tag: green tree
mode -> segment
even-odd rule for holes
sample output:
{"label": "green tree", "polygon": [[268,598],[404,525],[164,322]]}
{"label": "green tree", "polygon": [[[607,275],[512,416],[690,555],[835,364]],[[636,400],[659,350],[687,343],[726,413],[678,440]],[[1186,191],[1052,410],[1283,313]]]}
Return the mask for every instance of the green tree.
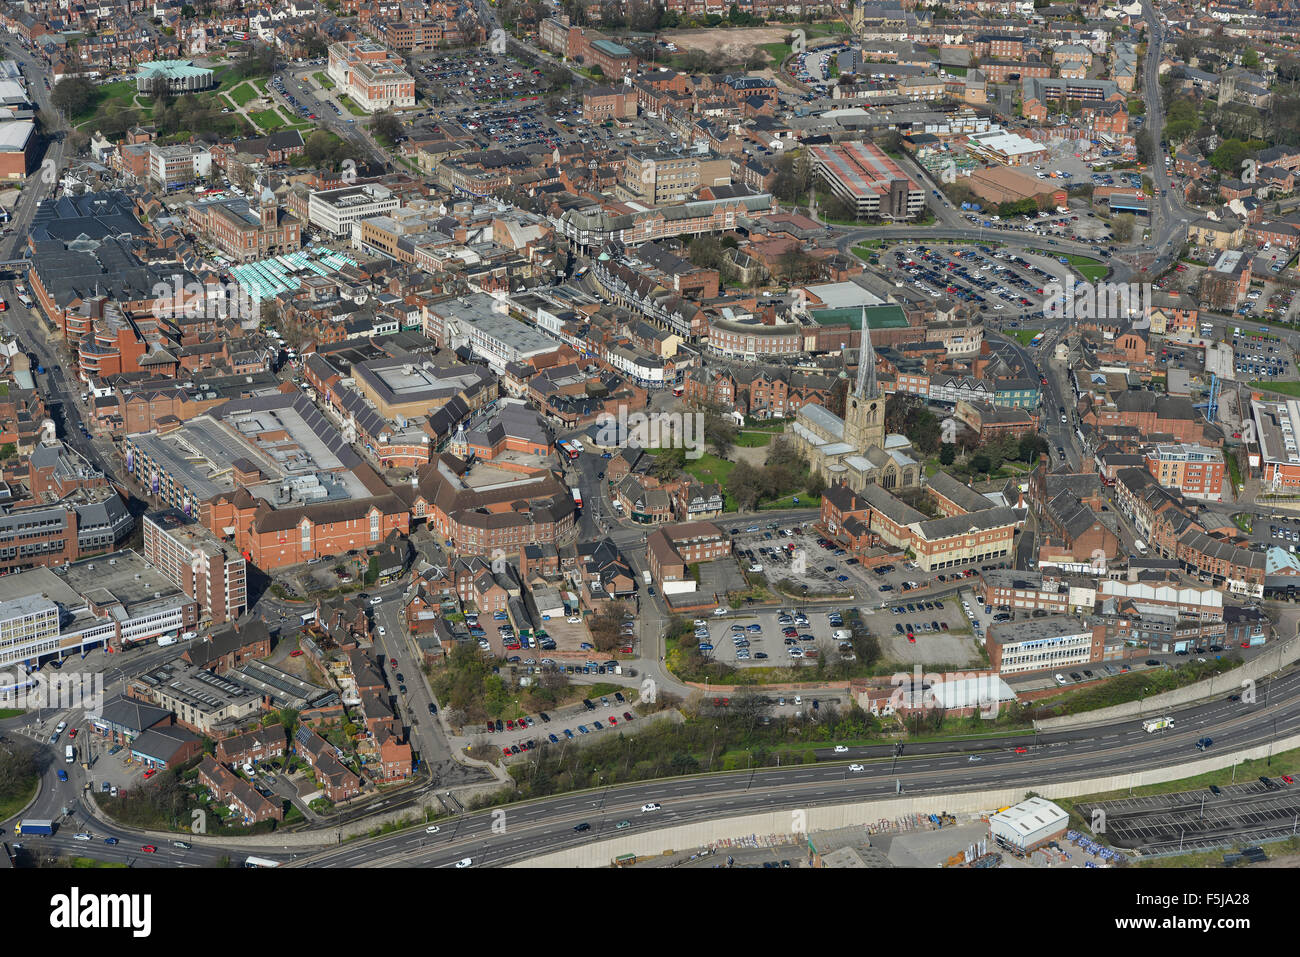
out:
{"label": "green tree", "polygon": [[1125,213],[1114,217],[1112,224],[1112,229],[1115,239],[1122,243],[1127,243],[1133,238],[1136,221],[1134,215]]}
{"label": "green tree", "polygon": [[738,431],[733,421],[729,418],[719,415],[706,415],[704,423],[704,438],[706,443],[713,448],[715,454],[720,458],[726,458],[734,445]]}
{"label": "green tree", "polygon": [[380,139],[392,143],[396,142],[397,138],[402,135],[402,124],[396,116],[386,110],[382,110],[374,115],[369,125],[370,130]]}
{"label": "green tree", "polygon": [[941,465],[946,466],[952,465],[956,457],[956,446],[952,443],[943,443],[940,448],[939,453],[939,460]]}
{"label": "green tree", "polygon": [[658,453],[655,457],[650,473],[661,480],[674,479],[683,469],[685,464],[685,448],[669,448]]}
{"label": "green tree", "polygon": [[70,119],[79,116],[91,108],[98,96],[98,90],[85,76],[74,76],[67,77],[56,84],[50,94],[51,103],[59,110],[66,114]]}

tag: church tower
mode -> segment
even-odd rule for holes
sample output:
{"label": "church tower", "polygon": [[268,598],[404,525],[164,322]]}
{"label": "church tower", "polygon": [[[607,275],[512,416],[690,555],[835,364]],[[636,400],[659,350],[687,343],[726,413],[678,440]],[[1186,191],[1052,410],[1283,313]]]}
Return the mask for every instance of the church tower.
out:
{"label": "church tower", "polygon": [[883,449],[885,434],[885,400],[880,393],[876,375],[876,357],[871,341],[865,306],[862,311],[861,338],[857,383],[853,393],[847,396],[844,423],[844,441],[860,452],[875,446]]}

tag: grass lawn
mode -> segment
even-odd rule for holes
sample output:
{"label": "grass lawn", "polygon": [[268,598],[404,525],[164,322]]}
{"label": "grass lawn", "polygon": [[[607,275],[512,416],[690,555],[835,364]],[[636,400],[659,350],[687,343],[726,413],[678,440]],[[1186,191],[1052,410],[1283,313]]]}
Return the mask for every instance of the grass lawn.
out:
{"label": "grass lawn", "polygon": [[1004,335],[1009,335],[1015,339],[1023,346],[1028,346],[1034,337],[1042,332],[1042,330],[1036,329],[1016,329],[1008,331],[1004,330]]}
{"label": "grass lawn", "polygon": [[1175,669],[1161,668],[1120,674],[1097,686],[1070,691],[1036,702],[1036,707],[1053,711],[1057,715],[1077,714],[1138,700],[1163,692],[1174,690],[1231,670],[1242,663],[1239,656],[1225,652],[1220,661],[1208,655],[1205,665],[1191,660]]}
{"label": "grass lawn", "polygon": [[719,458],[715,455],[706,452],[701,458],[693,460],[687,460],[685,464],[685,470],[699,481],[705,483],[716,483],[725,485],[726,480],[736,463]]}
{"label": "grass lawn", "polygon": [[325,72],[317,72],[312,75],[322,87],[327,90],[332,90],[336,87],[334,83]]}
{"label": "grass lawn", "polygon": [[0,820],[6,819],[13,816],[30,803],[36,795],[39,782],[34,780],[30,788],[20,795],[15,795],[9,802],[0,802]]}
{"label": "grass lawn", "polygon": [[847,33],[849,28],[841,21],[829,21],[821,23],[810,23],[796,26],[796,28],[803,29],[807,38],[814,38],[825,37]]}
{"label": "grass lawn", "polygon": [[739,447],[751,448],[756,447],[765,447],[770,445],[775,433],[760,431],[742,431],[737,434],[735,445]]}
{"label": "grass lawn", "polygon": [[879,248],[884,244],[880,241],[869,241],[852,247],[852,252],[861,259],[868,262],[878,259]]}
{"label": "grass lawn", "polygon": [[1300,398],[1300,382],[1294,381],[1277,381],[1273,382],[1257,381],[1252,381],[1249,386],[1253,389],[1257,389],[1265,391],[1272,391],[1284,394],[1290,396]]}
{"label": "grass lawn", "polygon": [[369,115],[346,96],[347,95],[340,94],[337,98],[352,115],[363,117]]}
{"label": "grass lawn", "polygon": [[792,51],[791,45],[787,43],[769,43],[759,45],[769,56],[772,60],[774,66],[779,66]]}
{"label": "grass lawn", "polygon": [[1096,259],[1080,255],[1069,254],[1064,257],[1086,281],[1094,282],[1102,279],[1109,273],[1109,266]]}
{"label": "grass lawn", "polygon": [[125,862],[114,862],[100,861],[95,859],[83,857],[74,857],[69,860],[69,866],[74,869],[124,869],[130,866]]}
{"label": "grass lawn", "polygon": [[273,132],[282,128],[288,124],[280,113],[275,108],[263,111],[247,114],[255,125],[264,132]]}
{"label": "grass lawn", "polygon": [[[804,492],[800,493],[789,495],[773,501],[760,503],[759,509],[762,510],[820,507],[821,496],[811,496]],[[793,502],[793,498],[798,498],[798,503]]]}
{"label": "grass lawn", "polygon": [[1225,461],[1234,490],[1242,488],[1243,484],[1239,464],[1236,455],[1225,452]]}
{"label": "grass lawn", "polygon": [[260,94],[252,86],[247,83],[243,83],[231,89],[227,95],[239,106],[244,106],[253,99],[257,98]]}
{"label": "grass lawn", "polygon": [[136,93],[136,85],[130,81],[119,82],[99,85],[94,88],[94,96],[87,109],[71,118],[74,125],[89,120],[101,109],[114,105],[124,108],[133,107]]}

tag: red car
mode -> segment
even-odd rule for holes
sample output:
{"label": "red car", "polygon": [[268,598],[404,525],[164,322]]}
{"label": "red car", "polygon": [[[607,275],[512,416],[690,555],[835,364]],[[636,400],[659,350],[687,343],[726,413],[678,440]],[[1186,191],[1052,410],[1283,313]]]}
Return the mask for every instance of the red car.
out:
{"label": "red car", "polygon": [[508,719],[506,723],[507,730],[515,730],[515,723],[512,719]]}
{"label": "red car", "polygon": [[68,738],[73,739],[77,736],[78,730],[77,728],[73,728],[68,731]]}
{"label": "red car", "polygon": [[618,722],[617,719],[612,716],[607,719],[610,726],[616,726]]}
{"label": "red car", "polygon": [[157,849],[155,845],[145,845],[140,849],[145,853],[156,853]]}
{"label": "red car", "polygon": [[304,654],[303,650],[299,649],[294,649],[290,654],[291,657],[298,657]]}
{"label": "red car", "polygon": [[624,712],[623,716],[625,721],[629,721],[629,722],[633,720],[633,715],[629,712]]}
{"label": "red car", "polygon": [[908,639],[909,643],[915,644],[916,642],[914,634],[908,634]]}
{"label": "red car", "polygon": [[398,660],[395,658],[390,658],[390,666],[396,668],[398,665]]}
{"label": "red car", "polygon": [[1024,746],[1014,748],[1014,753],[1019,754],[1023,754],[1027,753],[1027,750]]}
{"label": "red car", "polygon": [[143,779],[148,780],[157,773],[156,769],[150,768],[144,772]]}
{"label": "red car", "polygon": [[507,757],[511,756],[511,752],[509,747],[502,747],[503,756]]}
{"label": "red car", "polygon": [[1290,784],[1294,783],[1293,777],[1289,775],[1282,775],[1282,779],[1285,783]]}

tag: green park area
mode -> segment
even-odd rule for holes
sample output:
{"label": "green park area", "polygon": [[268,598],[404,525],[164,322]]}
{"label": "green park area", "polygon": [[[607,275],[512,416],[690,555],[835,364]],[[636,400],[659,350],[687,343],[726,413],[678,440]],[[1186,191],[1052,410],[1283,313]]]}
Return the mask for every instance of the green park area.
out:
{"label": "green park area", "polygon": [[1294,381],[1263,381],[1257,380],[1250,382],[1250,388],[1265,391],[1272,391],[1293,397],[1300,398],[1300,382]]}
{"label": "green park area", "polygon": [[1110,272],[1110,267],[1098,260],[1090,257],[1072,254],[1064,256],[1069,262],[1084,279],[1090,282],[1096,282],[1102,280]]}
{"label": "green park area", "polygon": [[234,86],[227,94],[238,106],[242,107],[262,94],[247,82]]}
{"label": "green park area", "polygon": [[273,108],[263,111],[250,113],[249,117],[256,126],[265,133],[273,132],[291,124],[277,110]]}

